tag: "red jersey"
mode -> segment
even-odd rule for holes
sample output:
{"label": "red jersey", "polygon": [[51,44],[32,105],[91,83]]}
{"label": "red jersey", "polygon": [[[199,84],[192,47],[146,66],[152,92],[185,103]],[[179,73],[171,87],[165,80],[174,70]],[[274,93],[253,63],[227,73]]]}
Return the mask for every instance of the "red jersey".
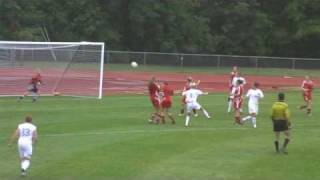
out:
{"label": "red jersey", "polygon": [[40,73],[38,73],[33,76],[32,77],[30,81],[30,84],[34,84],[35,85],[42,82],[42,78]]}
{"label": "red jersey", "polygon": [[157,84],[153,82],[149,84],[148,87],[150,97],[157,97],[158,96],[159,88]]}
{"label": "red jersey", "polygon": [[244,89],[243,85],[240,85],[234,88],[234,93],[233,91],[234,98],[242,99],[244,91]]}
{"label": "red jersey", "polygon": [[303,88],[305,92],[310,93],[311,93],[314,87],[314,85],[313,81],[309,80],[304,80],[302,83],[301,87]]}
{"label": "red jersey", "polygon": [[164,100],[171,101],[171,97],[173,94],[173,90],[168,86],[170,85],[165,85],[162,87],[163,95]]}

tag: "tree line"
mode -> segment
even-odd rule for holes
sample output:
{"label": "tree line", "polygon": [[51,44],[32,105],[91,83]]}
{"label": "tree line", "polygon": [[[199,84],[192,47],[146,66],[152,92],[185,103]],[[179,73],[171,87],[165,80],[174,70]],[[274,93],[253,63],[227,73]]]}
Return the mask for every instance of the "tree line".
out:
{"label": "tree line", "polygon": [[108,49],[118,50],[193,53],[202,53],[225,54],[275,56],[298,57],[315,57],[320,58],[320,52],[318,48],[320,40],[320,0],[314,0],[66,0],[0,0],[0,40],[36,41],[46,41],[45,34],[49,35],[51,41],[93,41],[106,42]]}

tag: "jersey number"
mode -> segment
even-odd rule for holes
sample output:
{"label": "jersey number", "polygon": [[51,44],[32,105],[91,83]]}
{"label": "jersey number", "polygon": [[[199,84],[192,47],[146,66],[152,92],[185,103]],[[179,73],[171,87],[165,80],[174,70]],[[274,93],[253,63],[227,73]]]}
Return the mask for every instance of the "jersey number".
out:
{"label": "jersey number", "polygon": [[30,136],[31,134],[30,129],[22,129],[22,136]]}

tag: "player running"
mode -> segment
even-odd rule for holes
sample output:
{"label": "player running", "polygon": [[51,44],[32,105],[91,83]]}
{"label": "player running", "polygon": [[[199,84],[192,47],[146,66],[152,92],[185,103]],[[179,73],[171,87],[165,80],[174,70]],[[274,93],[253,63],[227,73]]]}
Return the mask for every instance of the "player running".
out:
{"label": "player running", "polygon": [[[170,113],[170,109],[172,105],[172,100],[171,96],[175,93],[173,91],[167,82],[164,82],[161,88],[161,92],[163,93],[163,97],[161,98],[161,102],[160,102],[163,114],[162,112],[162,115],[164,119],[166,115],[167,116],[168,116],[172,123],[173,124],[175,124],[175,120],[171,112]],[[163,120],[164,122],[166,121],[164,120]]]}
{"label": "player running", "polygon": [[233,99],[234,98],[232,94],[232,93],[234,90],[234,89],[237,85],[237,81],[240,80],[241,80],[243,85],[247,84],[246,83],[246,82],[245,78],[241,76],[240,72],[235,72],[235,73],[231,82],[230,91],[230,95],[228,99],[228,107],[227,112],[229,113],[231,112]]}
{"label": "player running", "polygon": [[243,99],[243,95],[244,91],[243,82],[241,79],[238,79],[236,83],[236,85],[233,89],[232,94],[231,92],[233,99],[233,106],[235,114],[235,123],[239,124],[243,124],[241,122],[241,110]]}
{"label": "player running", "polygon": [[305,102],[307,104],[300,106],[301,111],[303,109],[307,109],[307,115],[310,116],[311,116],[312,97],[312,93],[314,86],[314,84],[312,80],[310,80],[309,76],[305,76],[305,80],[303,81],[301,86],[302,90],[302,94]]}
{"label": "player running", "polygon": [[154,122],[158,124],[161,119],[163,122],[163,118],[161,114],[160,99],[160,93],[159,95],[160,90],[160,86],[157,81],[155,77],[154,76],[149,80],[148,84],[148,88],[150,100],[154,109],[154,111],[151,115],[150,119],[149,120],[150,123]]}
{"label": "player running", "polygon": [[198,89],[196,89],[196,84],[194,83],[192,83],[189,90],[188,90],[182,93],[186,98],[186,106],[187,112],[185,122],[185,126],[188,127],[189,125],[191,113],[193,109],[200,110],[204,113],[205,116],[209,119],[211,118],[208,113],[197,101],[198,96],[201,95],[205,95],[209,94],[207,92],[205,93]]}
{"label": "player running", "polygon": [[[191,84],[195,84],[197,87],[200,83],[200,80],[199,80],[195,83],[192,77],[190,77],[192,76],[188,77],[185,85],[183,91],[184,92],[190,89]],[[181,107],[179,116],[183,116],[185,111],[186,103],[185,99],[187,98],[183,95],[182,96],[181,103]],[[195,109],[191,110],[193,111],[194,115],[195,116],[197,117],[198,115],[196,110]]]}
{"label": "player running", "polygon": [[42,84],[43,84],[42,79],[42,77],[39,69],[38,69],[36,70],[35,70],[34,74],[29,82],[27,87],[27,91],[25,92],[23,96],[20,96],[18,101],[20,101],[26,97],[26,96],[30,94],[32,97],[32,102],[36,102],[36,101],[40,95],[38,86]]}
{"label": "player running", "polygon": [[259,103],[260,99],[264,97],[264,96],[263,92],[259,89],[259,83],[255,82],[253,85],[253,88],[249,89],[246,95],[247,98],[249,98],[248,103],[248,107],[249,115],[243,118],[242,119],[243,124],[246,121],[251,119],[253,127],[255,128],[257,127],[256,122],[256,117],[258,113],[259,105]]}
{"label": "player running", "polygon": [[37,130],[36,126],[32,124],[32,118],[31,116],[27,116],[24,123],[19,124],[17,129],[15,131],[10,140],[9,145],[11,145],[14,140],[18,138],[18,148],[20,157],[21,165],[21,174],[22,176],[26,176],[27,169],[29,168],[30,164],[31,157],[32,155],[33,145],[37,140],[38,135],[37,134]]}

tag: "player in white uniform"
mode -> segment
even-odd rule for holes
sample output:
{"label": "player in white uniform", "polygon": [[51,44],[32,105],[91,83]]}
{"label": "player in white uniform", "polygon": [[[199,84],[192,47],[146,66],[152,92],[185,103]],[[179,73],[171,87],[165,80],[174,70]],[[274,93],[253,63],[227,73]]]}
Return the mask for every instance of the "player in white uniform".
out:
{"label": "player in white uniform", "polygon": [[199,95],[207,94],[209,93],[205,93],[198,89],[196,89],[196,84],[194,83],[192,83],[189,90],[183,92],[183,96],[185,96],[186,107],[187,111],[185,123],[186,128],[188,126],[189,126],[190,119],[193,109],[200,110],[201,110],[208,119],[211,118],[208,113],[197,101],[197,99]]}
{"label": "player in white uniform", "polygon": [[256,117],[258,113],[259,105],[259,103],[260,99],[264,97],[264,95],[262,91],[257,87],[259,87],[259,83],[255,82],[253,86],[253,88],[249,89],[246,95],[247,98],[249,98],[248,103],[248,107],[249,115],[243,118],[242,117],[242,122],[244,122],[250,119],[251,119],[253,127],[255,128],[257,127],[256,122]]}
{"label": "player in white uniform", "polygon": [[9,145],[17,138],[18,138],[18,147],[21,163],[21,175],[25,177],[27,169],[30,165],[30,160],[31,160],[33,144],[37,141],[37,130],[36,126],[32,124],[32,118],[31,116],[27,116],[24,123],[19,124],[17,129],[15,131],[11,138]]}

